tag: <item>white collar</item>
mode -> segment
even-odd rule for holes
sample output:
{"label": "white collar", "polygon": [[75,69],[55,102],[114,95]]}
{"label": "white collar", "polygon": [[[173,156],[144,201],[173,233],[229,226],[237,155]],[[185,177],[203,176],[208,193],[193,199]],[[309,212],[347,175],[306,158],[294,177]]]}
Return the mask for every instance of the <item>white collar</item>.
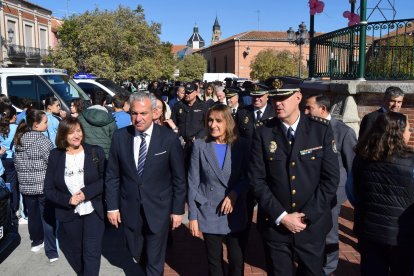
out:
{"label": "white collar", "polygon": [[[150,127],[142,133],[144,133],[145,133],[147,137],[151,137],[153,131],[154,123],[151,123]],[[142,132],[139,132],[135,127],[135,136],[139,136],[141,133]]]}
{"label": "white collar", "polygon": [[289,128],[290,127],[292,128],[295,133],[300,120],[300,112],[299,115],[297,119],[292,125],[288,125],[288,124],[282,121],[282,123],[285,127],[286,129],[286,132]]}

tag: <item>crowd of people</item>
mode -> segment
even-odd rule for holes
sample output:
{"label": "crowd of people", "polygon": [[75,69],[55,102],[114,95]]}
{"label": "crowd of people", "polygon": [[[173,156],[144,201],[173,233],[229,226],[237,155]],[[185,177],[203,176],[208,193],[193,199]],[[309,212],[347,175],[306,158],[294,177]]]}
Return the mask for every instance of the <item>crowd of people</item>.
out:
{"label": "crowd of people", "polygon": [[[188,205],[189,234],[204,241],[209,275],[243,275],[245,254],[255,206],[258,206],[257,227],[263,239],[267,275],[332,275],[338,267],[339,253],[338,219],[341,207],[348,197],[355,210],[355,232],[361,257],[361,275],[413,275],[414,261],[413,243],[414,219],[414,151],[408,144],[410,137],[409,120],[400,111],[404,97],[403,91],[395,86],[387,88],[381,108],[363,118],[358,140],[355,131],[331,115],[331,99],[326,95],[312,94],[304,100],[298,84],[291,84],[280,78],[271,78],[262,83],[246,82],[242,88],[228,84],[192,82],[180,84],[168,91],[153,81],[145,90],[127,83],[132,95],[115,95],[108,107],[107,94],[96,92],[89,103],[74,99],[68,113],[61,110],[59,100],[53,97],[44,100],[44,110],[33,109],[29,103],[21,114],[4,98],[0,106],[0,132],[1,154],[0,173],[10,188],[10,208],[13,231],[18,231],[18,224],[28,222],[32,252],[44,250],[50,262],[59,261],[58,246],[77,275],[99,275],[102,246],[106,221],[113,227],[122,228],[132,260],[149,275],[163,275],[166,249],[171,232],[180,226]],[[223,243],[227,246],[228,273],[224,268]]]}

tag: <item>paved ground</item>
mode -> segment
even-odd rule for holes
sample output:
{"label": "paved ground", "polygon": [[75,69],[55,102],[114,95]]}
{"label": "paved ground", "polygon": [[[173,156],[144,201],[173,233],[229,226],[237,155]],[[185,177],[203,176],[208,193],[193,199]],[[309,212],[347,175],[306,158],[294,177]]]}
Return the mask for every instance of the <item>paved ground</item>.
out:
{"label": "paved ground", "polygon": [[[0,266],[0,275],[5,276],[31,276],[74,275],[74,274],[61,252],[60,256],[60,260],[54,263],[49,264],[47,259],[43,252],[39,253],[34,253],[30,252],[30,244],[27,229],[27,225],[21,225],[20,230],[22,237],[22,241],[20,245]],[[173,233],[173,246],[168,249],[167,253],[165,269],[165,275],[200,276],[207,275],[207,267],[205,254],[202,240],[191,237],[187,228],[183,225]],[[115,276],[116,275],[142,275],[141,271],[132,261],[125,247],[125,242],[120,231],[108,228],[105,234],[101,270],[101,275]],[[340,221],[340,261],[338,269],[334,276],[350,276],[359,275],[358,271],[360,258],[356,248],[357,242],[352,232],[352,227],[353,211],[349,204],[345,204],[342,209]],[[253,224],[246,257],[245,276],[258,275],[267,275],[264,271],[264,261],[262,245],[254,224]]]}

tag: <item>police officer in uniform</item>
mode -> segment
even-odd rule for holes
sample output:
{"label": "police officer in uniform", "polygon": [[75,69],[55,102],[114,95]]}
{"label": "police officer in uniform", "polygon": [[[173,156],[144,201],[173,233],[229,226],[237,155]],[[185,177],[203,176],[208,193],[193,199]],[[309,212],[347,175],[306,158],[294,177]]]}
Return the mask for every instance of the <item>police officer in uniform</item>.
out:
{"label": "police officer in uniform", "polygon": [[242,105],[239,101],[239,97],[238,90],[231,88],[227,88],[225,89],[224,89],[226,100],[231,112],[233,118],[236,119],[237,114],[242,107]]}
{"label": "police officer in uniform", "polygon": [[176,103],[173,108],[171,117],[178,129],[178,134],[183,138],[184,144],[185,158],[187,169],[191,153],[193,143],[196,138],[203,138],[206,136],[205,125],[205,118],[208,108],[206,103],[198,98],[198,88],[196,84],[192,83],[187,83],[185,86],[185,95],[183,100]]}
{"label": "police officer in uniform", "polygon": [[257,223],[264,242],[268,275],[281,275],[285,276],[294,275],[293,262],[297,261],[298,265],[296,275],[322,275],[326,235],[332,227],[331,210],[332,202],[334,201],[339,180],[339,170],[336,146],[333,133],[328,121],[324,119],[315,117],[309,117],[300,112],[299,107],[302,98],[301,89],[280,83],[280,87],[271,93],[271,98],[275,109],[276,117],[268,121],[256,129],[251,146],[251,162],[249,168],[249,174],[250,182],[259,205]]}
{"label": "police officer in uniform", "polygon": [[264,121],[275,116],[274,109],[269,101],[268,94],[269,89],[267,86],[260,84],[254,84],[251,89],[250,94],[252,98],[252,104],[240,109],[236,117],[236,124],[238,127],[239,135],[251,141],[255,127],[260,124],[261,121]]}

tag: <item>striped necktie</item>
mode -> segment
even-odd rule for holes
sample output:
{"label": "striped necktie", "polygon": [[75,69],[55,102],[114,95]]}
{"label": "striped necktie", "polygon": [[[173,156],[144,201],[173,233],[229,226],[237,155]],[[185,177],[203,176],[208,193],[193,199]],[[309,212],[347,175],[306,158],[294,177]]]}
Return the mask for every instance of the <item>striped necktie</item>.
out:
{"label": "striped necktie", "polygon": [[143,172],[144,167],[147,153],[147,146],[145,138],[148,135],[145,133],[140,133],[141,142],[140,144],[138,162],[137,168],[138,172],[138,175],[141,176]]}

